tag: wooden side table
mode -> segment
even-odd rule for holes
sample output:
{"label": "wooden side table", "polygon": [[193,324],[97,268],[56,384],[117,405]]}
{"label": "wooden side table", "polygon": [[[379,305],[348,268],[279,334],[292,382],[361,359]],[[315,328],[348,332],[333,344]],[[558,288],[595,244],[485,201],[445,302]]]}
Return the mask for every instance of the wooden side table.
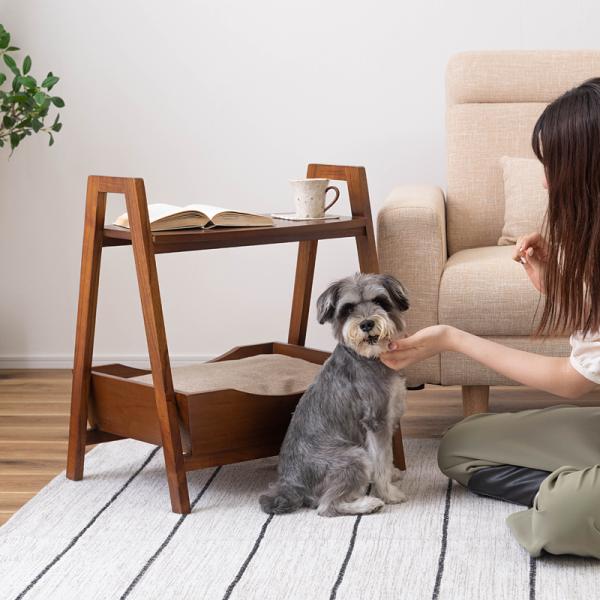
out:
{"label": "wooden side table", "polygon": [[[282,396],[260,396],[229,389],[188,395],[174,390],[154,254],[254,245],[299,242],[291,313],[287,343],[270,342],[237,348],[213,360],[223,361],[270,353],[281,354],[320,364],[328,358],[328,353],[306,348],[305,341],[318,239],[355,237],[361,272],[379,272],[365,169],[360,167],[309,164],[307,172],[309,178],[325,178],[347,182],[352,216],[326,222],[314,221],[303,222],[279,221],[272,227],[199,229],[153,232],[150,227],[143,179],[90,176],[88,180],[72,388],[67,477],[73,480],[82,480],[86,445],[126,438],[162,444],[172,508],[176,513],[189,513],[190,507],[186,471],[277,454],[293,409],[301,394]],[[130,245],[133,249],[151,367],[150,371],[119,365],[92,366],[93,348],[101,256],[103,247]],[[107,193],[124,193],[131,229],[127,230],[104,225]],[[394,437],[394,459],[397,466],[405,468],[401,430]],[[132,377],[152,373],[153,385],[137,383]]]}

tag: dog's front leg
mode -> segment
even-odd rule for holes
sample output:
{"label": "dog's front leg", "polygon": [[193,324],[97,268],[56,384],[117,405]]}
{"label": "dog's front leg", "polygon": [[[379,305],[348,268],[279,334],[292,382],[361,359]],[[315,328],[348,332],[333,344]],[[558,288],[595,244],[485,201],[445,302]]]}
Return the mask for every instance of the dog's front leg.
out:
{"label": "dog's front leg", "polygon": [[367,447],[372,465],[372,481],[375,494],[388,504],[400,503],[406,501],[406,496],[397,486],[392,484],[394,472],[392,446],[390,436],[387,430],[383,429],[377,432],[371,430],[367,431]]}

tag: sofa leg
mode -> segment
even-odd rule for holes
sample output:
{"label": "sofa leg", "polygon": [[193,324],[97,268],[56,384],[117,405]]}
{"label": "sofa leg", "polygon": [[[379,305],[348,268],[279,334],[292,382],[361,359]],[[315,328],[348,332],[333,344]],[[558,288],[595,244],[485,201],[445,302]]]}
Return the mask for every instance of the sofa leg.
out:
{"label": "sofa leg", "polygon": [[485,385],[463,385],[462,388],[463,413],[465,417],[475,414],[489,412],[489,386]]}

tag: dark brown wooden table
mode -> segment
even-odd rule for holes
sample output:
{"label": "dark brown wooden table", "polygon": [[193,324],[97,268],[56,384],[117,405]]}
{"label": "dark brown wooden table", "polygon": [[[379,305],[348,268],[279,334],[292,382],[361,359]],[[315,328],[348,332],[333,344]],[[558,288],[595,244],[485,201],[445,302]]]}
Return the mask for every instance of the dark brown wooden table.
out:
{"label": "dark brown wooden table", "polygon": [[[322,365],[328,353],[304,348],[318,240],[353,237],[356,241],[361,272],[374,273],[379,271],[365,169],[361,167],[309,164],[307,178],[324,178],[347,182],[351,215],[336,220],[295,222],[279,220],[271,227],[194,229],[158,232],[151,232],[143,179],[94,176],[88,178],[73,375],[67,475],[72,480],[82,479],[86,445],[129,437],[162,444],[173,512],[184,513],[191,511],[185,471],[208,465],[217,459],[231,462],[272,455],[286,430],[280,422],[273,431],[269,442],[220,454],[211,453],[208,447],[200,457],[192,455],[183,449],[181,421],[194,428],[188,409],[190,399],[174,391],[155,258],[155,254],[243,246],[298,242],[295,280],[287,344],[271,342],[238,348],[215,360],[229,360],[268,351],[299,357]],[[101,256],[104,247],[129,245],[133,248],[153,381],[151,392],[141,386],[133,386],[127,379],[142,371],[119,365],[92,368],[93,347]],[[107,193],[125,194],[130,230],[104,224]],[[401,432],[399,428],[394,440],[394,457],[397,467],[405,468]],[[221,424],[215,422],[211,427],[217,430],[236,417],[230,414]],[[238,394],[239,407],[247,412],[246,396]],[[232,390],[223,390],[223,397],[233,402]],[[240,439],[249,439],[249,431],[240,432]],[[148,392],[153,399],[149,411]],[[285,405],[286,415],[289,420],[289,406]]]}

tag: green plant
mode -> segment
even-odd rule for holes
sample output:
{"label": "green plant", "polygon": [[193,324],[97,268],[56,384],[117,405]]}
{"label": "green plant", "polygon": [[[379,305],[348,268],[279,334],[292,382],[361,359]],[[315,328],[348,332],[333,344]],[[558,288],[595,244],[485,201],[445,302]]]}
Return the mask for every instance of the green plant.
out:
{"label": "green plant", "polygon": [[[10,143],[11,155],[22,140],[33,133],[44,132],[49,133],[49,145],[53,145],[54,141],[53,133],[61,131],[62,125],[59,121],[59,113],[55,118],[52,125],[45,126],[45,121],[52,105],[61,108],[66,104],[59,96],[52,96],[50,92],[59,79],[51,71],[39,85],[36,80],[30,73],[32,62],[30,57],[26,55],[20,68],[10,53],[16,52],[20,49],[10,45],[10,35],[0,23],[0,54],[4,63],[14,76],[9,90],[0,89],[0,148]],[[7,81],[7,75],[0,71],[0,87]]]}

